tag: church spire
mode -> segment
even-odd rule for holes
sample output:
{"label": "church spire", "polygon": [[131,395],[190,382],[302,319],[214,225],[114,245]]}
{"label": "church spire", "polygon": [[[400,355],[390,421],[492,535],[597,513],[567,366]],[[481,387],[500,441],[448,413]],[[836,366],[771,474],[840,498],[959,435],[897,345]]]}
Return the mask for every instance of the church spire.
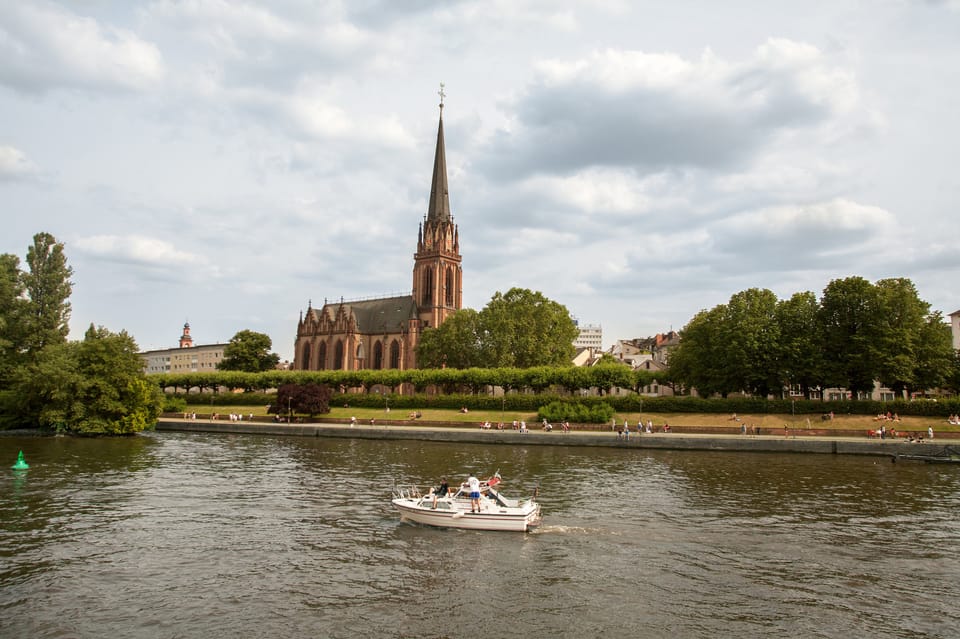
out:
{"label": "church spire", "polygon": [[428,206],[427,221],[447,220],[451,218],[448,189],[442,114],[443,112],[445,92],[443,83],[441,83],[439,92],[440,98],[440,114],[430,197]]}

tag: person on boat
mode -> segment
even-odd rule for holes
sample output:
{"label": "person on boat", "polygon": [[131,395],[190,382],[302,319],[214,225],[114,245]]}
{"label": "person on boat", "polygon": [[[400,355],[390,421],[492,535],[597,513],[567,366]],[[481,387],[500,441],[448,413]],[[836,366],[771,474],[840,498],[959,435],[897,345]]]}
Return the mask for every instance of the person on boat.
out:
{"label": "person on boat", "polygon": [[471,501],[471,513],[480,513],[480,480],[472,473],[468,478],[467,482],[469,490],[469,494]]}
{"label": "person on boat", "polygon": [[441,483],[439,487],[435,489],[433,497],[433,503],[432,505],[433,509],[437,509],[437,502],[439,497],[446,497],[449,491],[449,486],[446,477],[441,477]]}

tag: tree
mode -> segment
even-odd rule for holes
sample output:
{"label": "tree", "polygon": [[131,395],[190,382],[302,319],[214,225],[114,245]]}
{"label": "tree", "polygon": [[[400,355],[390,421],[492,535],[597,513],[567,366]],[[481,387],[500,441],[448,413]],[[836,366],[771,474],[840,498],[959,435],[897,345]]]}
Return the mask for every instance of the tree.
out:
{"label": "tree", "polygon": [[849,277],[831,281],[824,290],[820,303],[819,322],[821,329],[823,351],[828,354],[824,367],[824,385],[828,386],[848,388],[856,397],[859,393],[872,391],[879,369],[878,363],[880,298],[874,286],[862,277]]}
{"label": "tree", "polygon": [[916,367],[914,373],[914,390],[923,390],[949,387],[958,353],[952,349],[952,335],[950,325],[944,322],[941,312],[937,311],[928,316],[919,331],[916,352]]}
{"label": "tree", "polygon": [[425,330],[421,336],[417,348],[417,360],[419,368],[442,368],[448,366],[454,368],[467,368],[479,366],[481,359],[479,339],[480,331],[479,313],[472,309],[466,308],[456,312],[438,327]]}
{"label": "tree", "polygon": [[272,339],[265,334],[247,330],[237,332],[224,349],[224,357],[218,366],[218,370],[227,370],[251,372],[259,372],[274,369],[279,361],[279,354],[269,352],[272,347]]}
{"label": "tree", "polygon": [[91,325],[82,341],[48,345],[26,365],[19,368],[13,391],[13,414],[4,415],[10,422],[23,427],[39,426],[60,432],[115,435],[136,433],[151,427],[160,415],[161,398],[158,386],[146,380],[136,342],[125,332],[114,334],[104,328]]}
{"label": "tree", "polygon": [[879,312],[876,341],[877,351],[877,379],[900,395],[908,388],[913,388],[916,382],[917,356],[920,334],[929,311],[929,304],[921,300],[911,280],[904,278],[879,280],[875,285],[878,298]]}
{"label": "tree", "polygon": [[49,233],[37,233],[33,239],[33,245],[29,247],[26,260],[30,271],[22,274],[22,284],[28,300],[23,318],[23,334],[22,349],[29,355],[34,355],[46,346],[65,343],[68,334],[71,306],[68,300],[72,291],[72,268],[67,265],[63,244],[58,242]]}
{"label": "tree", "polygon": [[329,402],[333,392],[327,385],[312,383],[302,384],[290,383],[281,385],[277,391],[277,398],[272,411],[280,414],[298,412],[307,414],[311,417],[316,414],[330,413]]}
{"label": "tree", "polygon": [[794,294],[789,300],[779,301],[776,312],[780,333],[780,340],[778,352],[778,374],[784,385],[788,387],[792,384],[797,384],[806,399],[810,398],[811,389],[821,385],[823,370],[823,355],[819,345],[820,334],[817,322],[818,304],[815,294],[809,291]]}
{"label": "tree", "polygon": [[708,396],[714,393],[727,394],[729,386],[724,377],[725,373],[723,365],[725,354],[719,329],[726,311],[725,306],[720,305],[709,311],[703,310],[696,314],[680,332],[681,337],[679,345],[670,353],[670,374],[674,381],[689,389],[694,388],[702,396]]}
{"label": "tree", "polygon": [[538,366],[568,366],[574,354],[573,340],[579,335],[578,330],[567,309],[562,305],[528,289],[513,288],[504,294],[497,292],[480,314],[482,366],[487,368],[506,367],[528,368]]}
{"label": "tree", "polygon": [[578,336],[578,331],[566,308],[539,293],[525,289],[513,288],[505,294],[497,292],[485,308],[479,313],[470,309],[459,310],[440,326],[423,332],[417,351],[419,367],[484,368],[527,368],[539,366],[568,366],[574,354],[573,341]]}
{"label": "tree", "polygon": [[780,339],[780,330],[776,318],[777,299],[774,292],[753,288],[733,295],[726,306],[720,329],[720,342],[725,345],[723,385],[727,392],[745,391],[765,398],[775,389],[779,394],[782,386],[777,369],[777,351]]}
{"label": "tree", "polygon": [[4,386],[13,367],[17,364],[20,339],[19,332],[22,326],[21,319],[24,305],[22,277],[19,268],[19,257],[9,254],[2,254],[0,258],[0,386]]}

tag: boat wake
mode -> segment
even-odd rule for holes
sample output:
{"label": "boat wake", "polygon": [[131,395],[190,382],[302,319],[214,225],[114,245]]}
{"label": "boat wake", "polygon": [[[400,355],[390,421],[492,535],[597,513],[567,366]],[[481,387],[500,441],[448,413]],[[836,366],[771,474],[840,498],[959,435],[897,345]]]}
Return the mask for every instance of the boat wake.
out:
{"label": "boat wake", "polygon": [[538,535],[545,534],[553,534],[580,535],[589,534],[593,535],[605,533],[609,534],[609,531],[597,528],[590,528],[574,526],[552,525],[543,525],[531,530],[529,534],[534,534]]}

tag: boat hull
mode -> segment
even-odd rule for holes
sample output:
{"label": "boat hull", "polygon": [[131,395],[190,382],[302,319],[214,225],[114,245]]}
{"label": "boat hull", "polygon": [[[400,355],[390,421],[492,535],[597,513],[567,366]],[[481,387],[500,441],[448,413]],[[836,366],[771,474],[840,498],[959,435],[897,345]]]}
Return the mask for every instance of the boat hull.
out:
{"label": "boat hull", "polygon": [[429,499],[421,503],[416,500],[397,498],[391,501],[399,512],[402,520],[435,527],[481,530],[524,532],[540,523],[540,508],[538,503],[531,502],[520,508],[502,508],[498,507],[488,508],[479,513],[474,513],[453,508],[445,508],[432,509]]}

